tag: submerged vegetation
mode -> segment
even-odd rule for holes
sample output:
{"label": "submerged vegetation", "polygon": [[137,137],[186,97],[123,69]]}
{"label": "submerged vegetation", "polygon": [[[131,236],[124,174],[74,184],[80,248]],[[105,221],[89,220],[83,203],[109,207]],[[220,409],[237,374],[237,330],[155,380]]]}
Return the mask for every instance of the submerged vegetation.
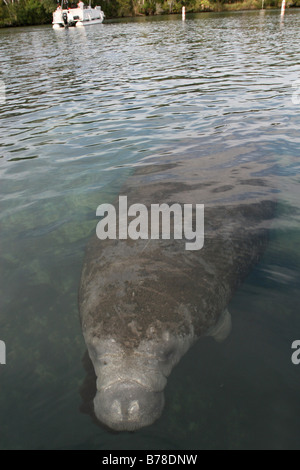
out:
{"label": "submerged vegetation", "polygon": [[[281,0],[180,0],[92,0],[92,5],[101,5],[104,12],[107,18],[169,14],[180,13],[183,6],[185,6],[187,12],[194,13],[206,11],[216,11],[256,9],[261,8],[263,2],[265,8],[275,8],[281,6]],[[56,6],[56,0],[0,0],[0,27],[46,24],[51,23],[52,19],[52,14]],[[293,7],[300,6],[300,0],[288,0],[288,6]]]}

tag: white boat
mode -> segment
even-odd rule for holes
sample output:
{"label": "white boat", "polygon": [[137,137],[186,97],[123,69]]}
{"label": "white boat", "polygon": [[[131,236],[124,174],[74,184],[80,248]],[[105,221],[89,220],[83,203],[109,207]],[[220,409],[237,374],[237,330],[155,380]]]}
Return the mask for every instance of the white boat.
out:
{"label": "white boat", "polygon": [[81,1],[76,5],[72,4],[69,6],[68,0],[61,0],[58,5],[57,9],[53,14],[53,28],[58,29],[72,27],[84,27],[90,25],[99,24],[103,22],[105,16],[99,5],[92,9],[91,5],[87,6]]}

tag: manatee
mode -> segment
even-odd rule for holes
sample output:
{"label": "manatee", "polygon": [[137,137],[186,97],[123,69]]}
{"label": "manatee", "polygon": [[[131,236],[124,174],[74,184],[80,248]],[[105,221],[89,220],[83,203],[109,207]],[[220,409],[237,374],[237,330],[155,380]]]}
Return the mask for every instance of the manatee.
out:
{"label": "manatee", "polygon": [[160,417],[164,406],[164,389],[172,369],[198,338],[211,335],[218,341],[224,340],[231,330],[231,318],[227,308],[236,290],[260,259],[265,249],[276,204],[273,186],[268,170],[268,162],[258,159],[244,163],[243,149],[233,149],[213,155],[193,152],[190,156],[171,155],[142,162],[128,179],[121,193],[127,195],[129,204],[140,203],[148,206],[156,203],[205,204],[205,241],[203,249],[198,251],[186,251],[185,240],[99,240],[95,235],[88,244],[83,267],[79,295],[79,307],[83,334],[97,378],[97,391],[94,400],[94,412],[99,421],[114,431],[133,431],[151,424]]}

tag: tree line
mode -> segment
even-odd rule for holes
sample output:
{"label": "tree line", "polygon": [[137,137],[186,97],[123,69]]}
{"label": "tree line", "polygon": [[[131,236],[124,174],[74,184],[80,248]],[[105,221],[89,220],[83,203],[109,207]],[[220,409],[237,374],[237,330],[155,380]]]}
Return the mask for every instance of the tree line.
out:
{"label": "tree line", "polygon": [[37,25],[50,23],[52,20],[52,14],[55,8],[56,4],[53,0],[0,0],[0,27],[9,26],[16,26]]}
{"label": "tree line", "polygon": [[[106,18],[113,18],[146,15],[165,14],[180,13],[183,5],[187,12],[220,11],[228,10],[251,9],[261,8],[262,0],[92,0],[92,6],[100,5],[105,13]],[[52,14],[57,5],[56,0],[0,0],[0,27],[9,26],[41,25],[51,23],[52,19]],[[274,8],[280,6],[282,0],[265,0],[264,4],[266,8]],[[288,0],[288,6],[300,6],[300,0]]]}

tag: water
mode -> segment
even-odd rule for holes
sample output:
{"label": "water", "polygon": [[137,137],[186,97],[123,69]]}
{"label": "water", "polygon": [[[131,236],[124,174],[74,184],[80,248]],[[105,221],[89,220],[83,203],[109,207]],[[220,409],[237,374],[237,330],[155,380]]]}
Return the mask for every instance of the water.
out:
{"label": "water", "polygon": [[[0,448],[6,449],[190,449],[299,448],[299,413],[300,369],[291,362],[291,343],[300,337],[298,305],[300,255],[299,180],[299,104],[294,104],[297,90],[291,86],[300,76],[299,11],[287,11],[284,23],[280,23],[279,11],[194,15],[183,24],[179,16],[114,22],[84,30],[54,31],[49,27],[0,30],[0,78],[6,83],[6,104],[1,106],[0,172],[1,270],[0,296],[1,300],[0,337],[7,344],[7,366],[1,366],[0,414],[1,418]],[[152,426],[135,433],[112,434],[97,426],[83,410],[80,393],[85,376],[82,360],[85,349],[78,318],[77,293],[85,247],[96,226],[95,210],[100,203],[112,201],[137,164],[150,157],[160,158],[199,153],[199,159],[207,151],[212,157],[212,167],[218,163],[216,156],[225,151],[230,167],[265,157],[268,162],[266,172],[277,184],[278,206],[268,248],[261,262],[235,296],[230,306],[235,327],[229,339],[220,346],[208,339],[200,340],[172,373],[166,392],[167,404],[162,418]],[[220,165],[219,184],[222,198],[222,169]]]}

